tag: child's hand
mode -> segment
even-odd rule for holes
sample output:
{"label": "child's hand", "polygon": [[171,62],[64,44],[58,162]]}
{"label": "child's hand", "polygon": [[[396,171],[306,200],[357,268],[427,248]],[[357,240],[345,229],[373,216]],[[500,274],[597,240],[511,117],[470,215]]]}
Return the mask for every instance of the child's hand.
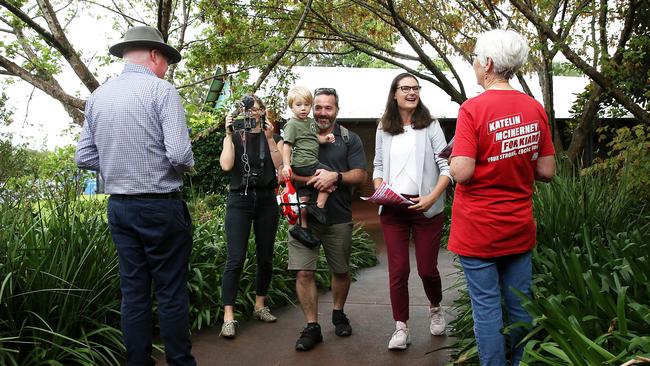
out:
{"label": "child's hand", "polygon": [[282,177],[286,180],[290,179],[292,175],[292,171],[290,166],[284,166],[282,169]]}
{"label": "child's hand", "polygon": [[326,135],[326,141],[329,143],[334,143],[335,141],[335,135],[332,133],[330,133]]}

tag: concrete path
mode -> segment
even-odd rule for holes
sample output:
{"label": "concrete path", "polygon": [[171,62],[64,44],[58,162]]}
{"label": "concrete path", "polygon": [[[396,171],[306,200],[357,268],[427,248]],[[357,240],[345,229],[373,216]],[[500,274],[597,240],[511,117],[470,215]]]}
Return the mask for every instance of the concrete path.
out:
{"label": "concrete path", "polygon": [[[417,273],[414,255],[411,249],[411,274],[409,283],[410,297],[410,316],[409,325],[412,343],[406,351],[388,351],[387,345],[394,329],[389,294],[386,255],[376,213],[376,206],[363,202],[357,202],[354,207],[355,221],[362,222],[377,245],[379,263],[376,267],[361,270],[356,281],[352,285],[345,309],[354,331],[351,337],[336,337],[331,320],[332,300],[330,292],[321,292],[319,299],[319,317],[324,341],[309,352],[298,352],[294,350],[294,345],[304,324],[304,318],[299,305],[291,305],[272,311],[279,318],[276,323],[267,324],[257,321],[238,322],[237,327],[237,338],[230,340],[219,337],[220,326],[193,334],[193,353],[201,366],[224,365],[294,365],[298,366],[353,365],[425,365],[429,366],[444,365],[449,359],[449,350],[432,351],[451,344],[452,340],[445,336],[431,336],[428,329],[428,303]],[[452,253],[441,249],[438,267],[443,279],[443,290],[453,284],[455,270],[452,261]],[[446,317],[448,323],[453,317],[448,310],[457,293],[446,289],[443,296],[443,306],[447,312]],[[166,365],[163,358],[158,365]]]}

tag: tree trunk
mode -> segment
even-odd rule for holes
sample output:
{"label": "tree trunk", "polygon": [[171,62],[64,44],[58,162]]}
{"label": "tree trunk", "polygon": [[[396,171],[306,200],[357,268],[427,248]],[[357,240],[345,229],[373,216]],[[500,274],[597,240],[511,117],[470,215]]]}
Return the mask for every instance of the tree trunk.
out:
{"label": "tree trunk", "polygon": [[580,167],[591,164],[591,161],[587,162],[582,161],[582,157],[587,139],[591,137],[598,125],[598,113],[603,97],[603,88],[599,85],[592,82],[589,96],[579,117],[578,124],[572,135],[572,139],[568,148],[566,151],[566,155],[573,164]]}
{"label": "tree trunk", "polygon": [[561,152],[565,150],[562,142],[562,135],[557,123],[555,116],[554,103],[553,99],[554,97],[554,93],[552,61],[548,56],[547,52],[543,49],[541,64],[542,68],[538,73],[540,85],[543,96],[544,107],[548,117],[549,126],[551,127],[553,142],[556,152]]}
{"label": "tree trunk", "polygon": [[168,42],[171,22],[172,6],[173,1],[169,0],[158,0],[158,11],[157,28],[161,33],[165,42]]}

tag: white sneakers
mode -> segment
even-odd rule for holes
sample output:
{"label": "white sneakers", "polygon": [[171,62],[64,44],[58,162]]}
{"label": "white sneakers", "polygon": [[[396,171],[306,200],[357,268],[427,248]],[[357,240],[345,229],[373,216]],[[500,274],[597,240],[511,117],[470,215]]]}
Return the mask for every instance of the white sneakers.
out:
{"label": "white sneakers", "polygon": [[[409,330],[405,322],[397,321],[396,324],[396,328],[389,342],[388,347],[391,350],[405,350],[411,342],[410,337]],[[446,324],[444,317],[444,312],[441,306],[430,308],[429,309],[430,329],[430,333],[437,336],[445,334]]]}
{"label": "white sneakers", "polygon": [[396,323],[396,329],[393,334],[389,342],[388,348],[392,350],[401,350],[406,349],[411,342],[410,341],[409,330],[404,322],[398,321]]}
{"label": "white sneakers", "polygon": [[442,307],[438,306],[439,307],[429,308],[430,330],[431,335],[444,335],[445,333],[446,323],[444,317],[444,313]]}

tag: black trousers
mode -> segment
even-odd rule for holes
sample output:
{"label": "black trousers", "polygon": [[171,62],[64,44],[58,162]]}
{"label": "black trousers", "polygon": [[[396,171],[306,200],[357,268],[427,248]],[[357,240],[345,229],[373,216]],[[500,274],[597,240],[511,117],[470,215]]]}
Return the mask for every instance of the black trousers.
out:
{"label": "black trousers", "polygon": [[241,192],[230,192],[227,201],[225,224],[228,257],[224,271],[222,283],[222,298],[224,305],[235,305],[241,273],[246,257],[251,228],[254,230],[256,246],[256,295],[266,296],[271,280],[273,268],[273,256],[275,239],[279,220],[278,206],[274,189],[249,189],[246,196]]}
{"label": "black trousers", "polygon": [[151,358],[152,346],[152,306],[151,289],[153,284],[158,305],[158,314],[160,325],[160,334],[163,341],[168,365],[180,365],[195,366],[196,362],[191,353],[191,345],[189,327],[189,297],[187,287],[188,265],[192,247],[191,219],[185,203],[182,199],[139,199],[113,194],[108,201],[108,221],[111,234],[118,253],[121,291],[122,295],[121,308],[121,327],[126,348],[126,366],[154,365],[155,361]]}

